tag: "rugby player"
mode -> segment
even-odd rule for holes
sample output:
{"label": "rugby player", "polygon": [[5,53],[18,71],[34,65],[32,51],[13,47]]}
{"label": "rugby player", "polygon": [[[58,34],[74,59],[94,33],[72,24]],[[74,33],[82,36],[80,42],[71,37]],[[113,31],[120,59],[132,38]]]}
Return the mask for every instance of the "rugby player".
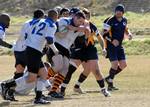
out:
{"label": "rugby player", "polygon": [[28,30],[30,30],[29,27],[30,29],[30,24],[31,26],[33,22],[34,23],[38,21],[40,21],[41,18],[44,18],[44,14],[45,14],[43,10],[42,9],[38,9],[34,11],[33,15],[33,19],[26,21],[24,25],[23,25],[21,30],[20,35],[18,38],[14,47],[15,63],[16,72],[14,73],[14,77],[12,78],[16,79],[22,76],[23,76],[25,68],[27,64],[26,63],[26,54],[25,50],[26,48],[25,41],[27,38],[29,34],[27,34]]}
{"label": "rugby player", "polygon": [[[104,83],[104,81],[102,73],[100,71],[98,61],[97,49],[96,49],[94,40],[94,36],[95,34],[101,44],[101,40],[102,42],[103,53],[104,52],[106,52],[104,44],[104,41],[98,30],[94,24],[90,22],[89,23],[85,25],[87,26],[88,25],[91,31],[91,35],[87,38],[85,38],[84,34],[82,37],[78,37],[75,41],[74,46],[72,49],[71,58],[72,66],[70,63],[69,68],[69,70],[65,78],[64,82],[61,86],[61,92],[64,96],[65,92],[65,90],[68,83],[69,83],[73,73],[74,73],[81,63],[84,69],[84,70],[80,75],[78,81],[74,87],[74,91],[79,93],[83,93],[83,92],[80,87],[80,85],[87,77],[91,71],[94,75],[97,81],[97,82],[101,89],[101,91],[104,95],[105,97],[110,96],[110,94],[106,89]],[[90,19],[90,12],[86,9],[84,9],[83,12],[85,13],[87,21],[88,20]]]}
{"label": "rugby player", "polygon": [[[88,29],[84,27],[79,27],[84,24],[85,20],[85,16],[83,12],[77,12],[74,16],[73,18],[61,18],[57,23],[57,28],[58,26],[57,33],[55,35],[55,44],[57,48],[60,52],[62,56],[57,57],[53,56],[52,59],[54,63],[54,64],[53,68],[56,72],[54,76],[54,82],[53,82],[51,91],[49,93],[50,96],[56,98],[63,98],[63,96],[61,94],[57,93],[57,89],[58,89],[60,85],[63,81],[68,71],[69,64],[70,52],[70,48],[76,38],[77,37],[84,33],[82,32],[87,32],[87,37],[88,35],[88,30],[90,33],[89,29]],[[74,26],[71,28],[69,28],[70,25]],[[51,57],[51,56],[52,55],[48,56]]]}
{"label": "rugby player", "polygon": [[118,90],[118,88],[117,88],[113,85],[113,81],[116,75],[120,73],[123,69],[125,69],[127,65],[126,63],[126,59],[124,49],[122,45],[122,42],[124,38],[124,34],[128,35],[130,41],[132,39],[132,35],[129,30],[127,26],[127,19],[123,16],[125,11],[125,9],[123,5],[120,4],[116,6],[115,11],[115,15],[106,19],[104,22],[104,28],[103,26],[104,31],[103,38],[104,36],[107,46],[107,58],[109,58],[111,65],[111,67],[109,71],[109,74],[105,79],[108,85],[108,90],[112,91],[114,90]]}

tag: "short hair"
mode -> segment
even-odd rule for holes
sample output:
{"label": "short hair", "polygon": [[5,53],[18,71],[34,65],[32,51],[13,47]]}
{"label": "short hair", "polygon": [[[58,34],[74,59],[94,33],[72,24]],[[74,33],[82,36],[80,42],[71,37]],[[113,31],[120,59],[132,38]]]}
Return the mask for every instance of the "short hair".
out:
{"label": "short hair", "polygon": [[87,8],[83,8],[83,10],[82,10],[84,14],[90,14],[90,12]]}
{"label": "short hair", "polygon": [[44,17],[45,13],[44,14],[44,10],[40,9],[36,9],[38,10],[35,10],[33,14],[34,14],[33,17],[34,18],[39,18]]}
{"label": "short hair", "polygon": [[49,9],[48,12],[48,16],[49,18],[53,18],[54,16],[58,15],[58,12],[54,9]]}
{"label": "short hair", "polygon": [[60,11],[60,15],[61,15],[65,12],[69,12],[71,11],[67,8],[62,8]]}
{"label": "short hair", "polygon": [[86,18],[85,14],[81,11],[77,12],[77,14],[76,12],[75,17],[80,18],[86,19]]}

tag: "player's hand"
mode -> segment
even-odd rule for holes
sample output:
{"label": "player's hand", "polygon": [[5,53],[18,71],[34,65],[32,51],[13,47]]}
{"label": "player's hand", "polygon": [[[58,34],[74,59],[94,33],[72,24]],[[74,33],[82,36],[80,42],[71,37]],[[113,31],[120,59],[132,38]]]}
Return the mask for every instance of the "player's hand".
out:
{"label": "player's hand", "polygon": [[11,49],[11,51],[14,51],[16,44],[16,42],[13,42]]}
{"label": "player's hand", "polygon": [[112,41],[112,43],[115,47],[119,46],[119,41],[115,39]]}
{"label": "player's hand", "polygon": [[102,54],[105,58],[107,56],[107,52],[106,49],[104,49],[102,50]]}
{"label": "player's hand", "polygon": [[131,33],[128,35],[128,39],[131,40],[133,39],[133,37]]}

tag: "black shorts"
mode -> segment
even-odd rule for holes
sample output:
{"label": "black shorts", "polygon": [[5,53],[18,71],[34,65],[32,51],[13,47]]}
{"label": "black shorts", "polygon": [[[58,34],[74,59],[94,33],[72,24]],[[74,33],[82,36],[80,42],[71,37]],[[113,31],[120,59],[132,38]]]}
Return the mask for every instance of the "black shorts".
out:
{"label": "black shorts", "polygon": [[107,59],[108,57],[110,61],[115,61],[126,60],[125,51],[124,53],[124,48],[121,46],[115,47],[111,45],[107,48]]}
{"label": "black shorts", "polygon": [[26,55],[26,51],[18,52],[20,51],[14,51],[15,61],[15,67],[20,64],[21,66],[25,68],[25,67],[27,64],[26,58],[27,60]]}
{"label": "black shorts", "polygon": [[28,47],[26,48],[27,62],[27,67],[28,71],[32,73],[36,73],[37,74],[39,70],[39,69],[44,67],[44,65],[42,61],[42,58],[43,54],[39,51],[30,47]]}
{"label": "black shorts", "polygon": [[71,58],[73,59],[77,59],[82,61],[86,61],[85,62],[89,60],[98,60],[98,56],[96,47],[92,46],[93,47],[88,47],[80,49],[72,49],[71,54]]}

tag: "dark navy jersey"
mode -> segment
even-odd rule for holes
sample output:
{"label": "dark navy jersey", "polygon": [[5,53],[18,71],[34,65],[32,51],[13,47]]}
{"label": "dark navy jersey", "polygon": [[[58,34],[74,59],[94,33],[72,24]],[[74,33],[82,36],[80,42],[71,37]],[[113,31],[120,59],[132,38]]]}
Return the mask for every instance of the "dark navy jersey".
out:
{"label": "dark navy jersey", "polygon": [[118,21],[116,17],[114,16],[112,17],[107,18],[104,22],[104,28],[105,30],[109,30],[110,31],[109,34],[109,38],[110,36],[112,40],[115,39],[116,39],[120,42],[120,46],[121,45],[124,38],[124,33],[126,29],[127,24],[127,20],[124,16],[121,21]]}
{"label": "dark navy jersey", "polygon": [[97,37],[99,34],[99,32],[97,28],[94,24],[90,22],[89,24],[91,32],[91,33],[90,37],[86,38],[85,35],[78,37],[76,39],[74,43],[74,48],[84,48],[90,46],[94,46],[95,44],[94,38],[95,34]]}

